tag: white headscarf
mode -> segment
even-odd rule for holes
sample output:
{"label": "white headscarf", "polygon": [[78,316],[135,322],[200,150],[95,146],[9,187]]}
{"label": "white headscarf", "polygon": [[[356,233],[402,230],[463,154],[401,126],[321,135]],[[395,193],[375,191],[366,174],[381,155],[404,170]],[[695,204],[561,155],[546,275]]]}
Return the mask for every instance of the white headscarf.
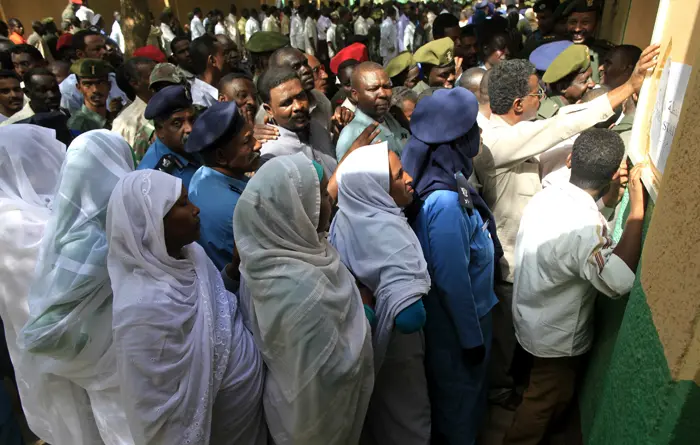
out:
{"label": "white headscarf", "polygon": [[277,445],[293,444],[316,445],[357,445],[373,385],[373,371],[369,327],[354,279],[343,264],[334,248],[317,233],[320,207],[320,181],[312,162],[302,154],[274,158],[266,163],[249,182],[234,211],[234,231],[236,244],[241,258],[241,274],[251,292],[250,321],[256,342],[269,369],[265,392],[265,410],[270,430]]}
{"label": "white headscarf", "polygon": [[100,439],[93,421],[83,410],[89,409],[86,392],[65,379],[40,372],[33,355],[24,353],[18,348],[17,337],[30,316],[27,298],[44,232],[51,215],[50,209],[62,164],[65,157],[65,145],[55,139],[55,131],[32,125],[16,124],[0,128],[0,244],[2,248],[2,266],[0,270],[0,316],[3,320],[7,345],[15,370],[15,375],[24,413],[30,428],[41,439],[50,443],[83,445],[98,443]]}
{"label": "white headscarf", "polygon": [[359,148],[348,156],[340,166],[336,174],[338,186],[338,211],[331,226],[330,241],[337,249],[343,261],[359,281],[373,292],[377,301],[376,310],[378,321],[373,340],[375,359],[375,370],[380,369],[394,325],[394,319],[402,310],[421,299],[430,290],[430,279],[420,243],[401,210],[389,194],[390,176],[387,144],[383,143]]}
{"label": "white headscarf", "polygon": [[43,371],[69,378],[89,391],[116,387],[116,377],[111,330],[106,328],[112,324],[111,291],[107,269],[107,241],[105,231],[106,213],[109,197],[119,179],[133,169],[133,160],[129,146],[123,138],[107,130],[95,130],[80,135],[70,145],[61,171],[57,193],[53,205],[53,213],[42,242],[34,280],[29,293],[30,319],[24,329],[20,341],[26,350],[42,356]]}
{"label": "white headscarf", "polygon": [[[163,219],[179,198],[182,190],[182,181],[168,174],[151,170],[131,172],[118,183],[109,202],[107,225],[109,248],[108,265],[114,296],[114,338],[121,391],[135,443],[152,445],[182,443],[207,445],[222,443],[217,437],[225,437],[227,442],[245,445],[264,444],[268,434],[262,418],[262,361],[249,332],[245,331],[235,298],[225,290],[220,274],[197,243],[183,247],[183,259],[174,259],[166,250]],[[217,425],[211,425],[215,400],[228,409],[220,414],[227,419]],[[223,400],[216,399],[223,382],[235,381],[236,388]]]}

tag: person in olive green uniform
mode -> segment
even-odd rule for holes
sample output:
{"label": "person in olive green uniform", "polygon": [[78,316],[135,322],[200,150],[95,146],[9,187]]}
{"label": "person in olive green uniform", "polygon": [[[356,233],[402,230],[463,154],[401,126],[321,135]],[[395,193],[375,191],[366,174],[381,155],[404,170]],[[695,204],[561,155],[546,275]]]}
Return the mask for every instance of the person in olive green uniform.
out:
{"label": "person in olive green uniform", "polygon": [[559,0],[539,0],[534,4],[533,9],[536,15],[538,25],[538,29],[529,36],[525,42],[517,58],[527,59],[534,50],[545,44],[568,39],[566,28],[566,18],[561,15],[564,11],[564,6],[560,4]]}
{"label": "person in olive green uniform", "polygon": [[595,86],[592,80],[592,66],[588,46],[575,44],[568,47],[557,56],[545,72],[542,80],[548,85],[549,93],[548,99],[542,102],[548,102],[544,110],[538,110],[538,118],[549,118],[546,111],[549,104],[553,104],[553,116],[561,107],[579,102],[584,94]]}
{"label": "person in olive green uniform", "polygon": [[597,0],[569,0],[564,8],[563,15],[567,17],[567,30],[572,41],[576,44],[584,44],[589,47],[590,52],[592,71],[592,78],[595,83],[600,83],[599,67],[603,61],[607,52],[615,46],[607,41],[595,38],[599,21],[602,11],[602,4]]}
{"label": "person in olive green uniform", "polygon": [[245,47],[251,56],[251,68],[254,72],[252,74],[254,78],[254,82],[257,82],[258,77],[266,70],[269,65],[269,60],[273,52],[279,49],[289,45],[289,38],[277,32],[265,31],[256,32],[246,43]]}
{"label": "person in olive green uniform", "polygon": [[114,71],[111,65],[100,59],[80,59],[71,66],[71,72],[76,75],[77,81],[76,87],[84,98],[82,108],[73,114],[66,124],[74,137],[88,131],[98,129],[111,129],[111,125],[115,115],[111,113],[107,106],[110,88],[109,74]]}
{"label": "person in olive green uniform", "polygon": [[456,80],[456,68],[454,58],[454,41],[448,37],[434,40],[420,47],[413,56],[413,61],[421,64],[424,80],[429,87],[436,87],[453,88]]}
{"label": "person in olive green uniform", "polygon": [[418,82],[419,69],[413,60],[413,56],[410,51],[404,51],[389,61],[385,68],[387,75],[391,78],[393,88],[404,86],[408,88],[414,88]]}

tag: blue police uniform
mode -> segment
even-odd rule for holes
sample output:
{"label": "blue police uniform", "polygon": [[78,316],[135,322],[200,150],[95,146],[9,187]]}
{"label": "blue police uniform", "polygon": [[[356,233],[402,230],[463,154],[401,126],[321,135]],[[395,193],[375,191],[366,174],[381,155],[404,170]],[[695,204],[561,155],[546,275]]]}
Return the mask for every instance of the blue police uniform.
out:
{"label": "blue police uniform", "polygon": [[[200,166],[196,161],[173,151],[157,138],[146,152],[136,170],[153,169],[165,172],[181,179],[185,187],[189,190],[191,178]],[[154,95],[149,102],[144,113],[144,117],[149,120],[171,116],[177,111],[193,108],[192,100],[188,90],[183,85],[173,85],[164,88]]]}
{"label": "blue police uniform", "polygon": [[149,148],[139,164],[136,170],[153,169],[165,172],[181,179],[186,189],[190,190],[190,182],[200,165],[173,151],[164,144],[158,138]]}
{"label": "blue police uniform", "polygon": [[[207,166],[201,166],[194,175],[188,189],[190,201],[200,209],[200,244],[218,269],[222,269],[233,259],[234,245],[234,238],[232,221],[235,207],[247,183],[247,177],[241,176],[235,177]],[[238,111],[235,102],[221,102],[211,106],[200,115],[194,125],[190,137],[185,146],[185,151],[189,153],[203,153],[216,148],[234,138],[245,127],[245,120]]]}
{"label": "blue police uniform", "polygon": [[232,227],[233,211],[247,183],[247,180],[237,179],[224,174],[206,166],[201,166],[192,178],[189,189],[189,200],[200,209],[200,243],[209,257],[220,270],[231,261],[234,249],[234,243]]}

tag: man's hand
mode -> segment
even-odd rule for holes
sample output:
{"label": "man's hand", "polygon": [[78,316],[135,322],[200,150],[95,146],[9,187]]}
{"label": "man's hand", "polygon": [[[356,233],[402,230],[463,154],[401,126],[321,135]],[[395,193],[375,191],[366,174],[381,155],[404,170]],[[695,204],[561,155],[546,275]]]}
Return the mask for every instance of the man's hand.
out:
{"label": "man's hand", "polygon": [[276,140],[279,136],[279,129],[271,124],[271,119],[270,121],[269,115],[265,115],[264,120],[264,124],[261,125],[259,124],[254,125],[254,138],[261,143],[264,143],[270,140]]}
{"label": "man's hand", "polygon": [[110,100],[108,108],[111,113],[116,114],[120,112],[122,110],[123,106],[121,99],[117,98],[113,98],[115,99]]}
{"label": "man's hand", "polygon": [[629,187],[630,209],[628,219],[644,220],[645,204],[644,200],[645,196],[645,192],[641,177],[642,172],[646,166],[644,163],[639,163],[633,167],[630,173],[628,187]]}
{"label": "man's hand", "polygon": [[660,52],[659,49],[661,45],[655,44],[649,46],[643,51],[641,56],[635,67],[631,76],[627,81],[631,86],[635,93],[639,94],[644,80],[649,72],[649,70],[654,68],[657,63],[656,59]]}
{"label": "man's hand", "polygon": [[611,208],[615,208],[619,203],[623,196],[629,180],[629,174],[626,157],[624,158],[620,165],[619,169],[613,177],[610,189],[602,199],[606,207]]}
{"label": "man's hand", "polygon": [[[378,127],[378,122],[373,122],[365,128],[356,139],[346,153],[343,158],[344,158],[352,152],[358,148],[366,146],[372,144],[372,141],[379,135],[380,131]],[[378,140],[373,143],[377,144],[382,141]]]}
{"label": "man's hand", "polygon": [[333,133],[338,136],[344,127],[354,119],[354,113],[350,110],[342,106],[336,108],[331,120],[332,128]]}
{"label": "man's hand", "polygon": [[463,72],[463,66],[462,68],[463,62],[463,57],[454,57],[455,67],[455,79],[459,78]]}

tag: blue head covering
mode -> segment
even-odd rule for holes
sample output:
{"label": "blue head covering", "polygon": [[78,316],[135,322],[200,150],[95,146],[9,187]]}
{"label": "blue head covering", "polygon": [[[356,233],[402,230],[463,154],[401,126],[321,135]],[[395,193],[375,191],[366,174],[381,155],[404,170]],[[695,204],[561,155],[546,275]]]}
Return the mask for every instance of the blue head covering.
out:
{"label": "blue head covering", "polygon": [[530,55],[529,60],[535,66],[538,71],[546,71],[554,60],[567,48],[573,44],[573,42],[565,40],[548,43],[537,47]]}
{"label": "blue head covering", "polygon": [[[439,190],[458,191],[456,176],[460,172],[468,179],[473,172],[472,159],[479,153],[480,143],[480,130],[476,122],[478,111],[478,102],[473,93],[461,87],[450,89],[441,89],[418,103],[411,120],[411,138],[404,148],[401,159],[404,169],[412,176],[415,195],[421,202],[434,191]],[[469,186],[469,193],[475,207],[484,220],[490,220],[489,228],[494,244],[497,262],[502,254],[502,249],[496,234],[495,220],[490,210],[476,190]]]}
{"label": "blue head covering", "polygon": [[223,141],[227,141],[234,137],[242,130],[246,123],[244,118],[239,111],[235,102],[217,102],[202,113],[197,119],[194,124],[190,135],[185,145],[185,151],[188,153],[198,153],[209,149],[218,147]]}

